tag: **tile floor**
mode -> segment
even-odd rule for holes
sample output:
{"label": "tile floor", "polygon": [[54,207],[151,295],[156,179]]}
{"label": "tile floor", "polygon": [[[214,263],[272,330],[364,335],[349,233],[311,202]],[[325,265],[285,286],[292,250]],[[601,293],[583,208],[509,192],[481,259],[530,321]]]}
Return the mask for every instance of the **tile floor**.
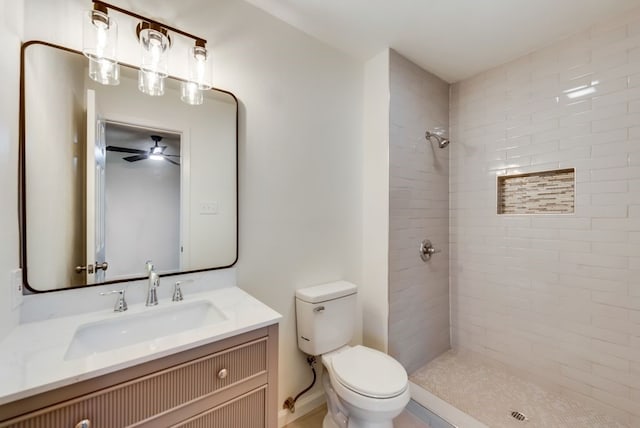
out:
{"label": "tile floor", "polygon": [[[285,428],[321,428],[323,419],[326,412],[326,406],[324,405],[295,421],[285,426]],[[418,419],[406,410],[394,420],[394,428],[428,428],[430,427]]]}
{"label": "tile floor", "polygon": [[522,428],[524,424],[511,416],[511,411],[519,411],[527,416],[526,428],[628,428],[612,417],[559,393],[548,390],[523,378],[519,377],[501,363],[469,351],[462,352],[451,350],[435,359],[411,375],[411,380],[450,404],[492,428]]}

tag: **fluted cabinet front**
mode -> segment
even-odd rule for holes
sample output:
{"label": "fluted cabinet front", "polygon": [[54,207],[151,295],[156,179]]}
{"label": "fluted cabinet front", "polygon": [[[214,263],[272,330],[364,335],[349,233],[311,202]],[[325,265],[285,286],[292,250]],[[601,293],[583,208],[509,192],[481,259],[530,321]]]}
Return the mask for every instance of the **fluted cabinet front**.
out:
{"label": "fluted cabinet front", "polygon": [[175,426],[175,428],[202,428],[225,427],[260,428],[265,426],[265,416],[266,394],[264,388],[260,388],[243,396],[194,417]]}
{"label": "fluted cabinet front", "polygon": [[[73,428],[85,421],[90,428],[104,428],[158,426],[183,426],[188,427],[209,426],[267,427],[272,425],[267,423],[268,414],[276,412],[267,408],[267,393],[276,393],[269,370],[277,356],[269,353],[277,348],[277,337],[266,335],[209,355],[204,356],[146,375],[142,376],[28,413],[0,423],[0,428]],[[208,425],[201,421],[215,420],[230,421],[234,418],[243,423]],[[269,344],[275,339],[275,346]],[[245,422],[248,417],[252,423]]]}

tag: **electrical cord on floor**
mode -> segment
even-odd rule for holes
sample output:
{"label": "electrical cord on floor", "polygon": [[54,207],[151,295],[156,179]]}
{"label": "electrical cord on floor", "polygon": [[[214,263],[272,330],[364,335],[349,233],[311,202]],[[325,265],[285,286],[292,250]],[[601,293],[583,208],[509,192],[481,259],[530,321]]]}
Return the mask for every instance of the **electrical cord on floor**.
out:
{"label": "electrical cord on floor", "polygon": [[314,365],[316,362],[315,356],[307,356],[307,362],[311,368],[313,375],[313,379],[310,385],[295,396],[295,398],[289,397],[286,399],[283,405],[283,409],[288,409],[291,413],[295,413],[295,403],[298,399],[301,396],[310,390],[315,384],[317,377],[316,371]]}

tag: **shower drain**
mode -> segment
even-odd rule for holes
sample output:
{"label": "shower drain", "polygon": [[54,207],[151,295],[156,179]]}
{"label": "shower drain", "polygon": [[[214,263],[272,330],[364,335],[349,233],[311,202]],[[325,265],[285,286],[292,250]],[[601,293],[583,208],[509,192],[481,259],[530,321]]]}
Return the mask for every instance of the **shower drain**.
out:
{"label": "shower drain", "polygon": [[527,417],[522,413],[518,411],[512,411],[511,414],[512,417],[519,421],[526,421],[527,419]]}

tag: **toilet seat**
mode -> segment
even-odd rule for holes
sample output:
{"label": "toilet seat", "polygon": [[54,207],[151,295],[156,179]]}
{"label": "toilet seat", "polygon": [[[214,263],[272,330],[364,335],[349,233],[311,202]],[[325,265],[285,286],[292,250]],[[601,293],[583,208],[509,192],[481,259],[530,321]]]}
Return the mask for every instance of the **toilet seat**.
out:
{"label": "toilet seat", "polygon": [[401,394],[407,389],[408,379],[406,371],[400,363],[388,355],[376,350],[362,346],[357,346],[343,350],[331,357],[332,370],[336,380],[345,387],[361,395],[372,398],[383,399],[395,397]]}

